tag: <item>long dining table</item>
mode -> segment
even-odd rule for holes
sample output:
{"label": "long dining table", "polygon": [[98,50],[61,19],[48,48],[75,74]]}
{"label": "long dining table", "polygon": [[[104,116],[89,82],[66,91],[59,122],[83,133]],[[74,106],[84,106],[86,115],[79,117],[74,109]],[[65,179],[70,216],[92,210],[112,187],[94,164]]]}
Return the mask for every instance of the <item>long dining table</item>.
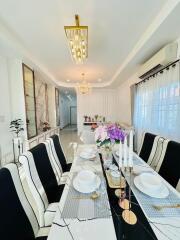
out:
{"label": "long dining table", "polygon": [[[149,198],[138,191],[130,180],[128,175],[124,174],[127,182],[127,192],[129,192],[129,186],[132,191],[132,211],[136,214],[138,222],[134,225],[130,225],[124,222],[122,215],[122,210],[118,204],[118,199],[115,194],[115,189],[109,188],[103,165],[102,155],[97,153],[96,159],[92,160],[85,160],[80,157],[80,153],[84,148],[93,147],[94,145],[82,144],[84,145],[79,145],[68,177],[64,191],[60,200],[58,208],[48,236],[48,240],[57,240],[61,239],[66,240],[102,240],[140,239],[149,240],[153,239],[166,240],[180,240],[180,214],[179,210],[173,212],[167,212],[167,216],[160,212],[154,213],[151,208],[152,201],[156,204],[156,200]],[[81,194],[76,196],[76,193],[73,187],[73,180],[77,173],[82,170],[91,170],[100,176],[102,182],[105,182],[106,189],[104,194],[100,193],[100,198],[97,200],[93,200],[89,198],[84,198]],[[174,189],[164,180],[163,181],[176,201],[180,201],[180,194]],[[147,168],[151,167],[148,165],[134,153],[133,157],[134,161],[134,165],[142,166]],[[114,164],[118,164],[118,157],[114,152],[113,157]],[[153,174],[157,174],[153,169]]]}

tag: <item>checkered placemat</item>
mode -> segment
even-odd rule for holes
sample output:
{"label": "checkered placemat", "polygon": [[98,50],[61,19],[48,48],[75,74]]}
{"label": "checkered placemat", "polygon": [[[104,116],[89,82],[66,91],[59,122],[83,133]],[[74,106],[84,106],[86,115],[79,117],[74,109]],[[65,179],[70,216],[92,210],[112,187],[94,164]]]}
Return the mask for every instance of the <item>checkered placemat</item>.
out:
{"label": "checkered placemat", "polygon": [[[141,206],[147,217],[151,218],[168,217],[179,217],[180,215],[180,208],[165,208],[161,210],[160,211],[155,209],[153,206],[154,205],[162,206],[163,205],[171,205],[180,204],[180,199],[174,192],[169,189],[169,194],[167,198],[161,199],[151,197],[143,193],[139,190],[138,190],[134,184],[134,175],[132,175],[130,184],[130,177],[126,174],[125,176],[126,180],[130,186],[132,191],[135,196],[137,200]],[[143,166],[143,167],[147,166],[147,168],[151,168],[150,167],[143,163],[138,157],[134,155],[133,158],[134,165]],[[116,154],[114,154],[115,160],[118,161],[118,158]]]}
{"label": "checkered placemat", "polygon": [[134,184],[134,178],[133,176],[130,184],[130,178],[126,176],[126,180],[131,187],[131,189],[133,192],[133,193],[140,204],[141,206],[148,218],[170,217],[179,217],[180,215],[180,208],[165,208],[161,210],[160,211],[155,209],[153,206],[154,205],[162,206],[163,205],[170,205],[179,204],[180,202],[180,198],[171,191],[169,193],[168,197],[163,199],[154,198],[147,195],[143,193],[136,188]]}
{"label": "checkered placemat", "polygon": [[[64,206],[62,213],[62,218],[77,218],[82,219],[103,218],[107,218],[111,216],[111,214],[108,197],[106,192],[102,194],[100,192],[100,196],[95,200],[90,199],[91,194],[86,194],[80,193],[74,189],[73,185],[73,181],[76,175],[77,174],[74,174],[72,179]],[[103,179],[103,175],[99,173],[98,175],[101,179],[102,180]],[[104,184],[104,180],[103,182],[100,184]]]}

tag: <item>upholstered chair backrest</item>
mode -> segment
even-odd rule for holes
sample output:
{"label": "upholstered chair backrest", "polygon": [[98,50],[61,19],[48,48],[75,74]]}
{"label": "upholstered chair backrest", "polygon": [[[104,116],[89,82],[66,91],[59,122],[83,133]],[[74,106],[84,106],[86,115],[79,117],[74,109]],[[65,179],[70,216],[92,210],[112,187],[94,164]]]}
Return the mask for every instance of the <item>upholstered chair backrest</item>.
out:
{"label": "upholstered chair backrest", "polygon": [[9,164],[0,170],[0,193],[1,191],[0,198],[0,239],[5,240],[31,240],[35,239],[35,237],[39,229],[38,223],[34,213],[27,199],[23,190],[18,171],[16,164]]}
{"label": "upholstered chair backrest", "polygon": [[37,215],[40,226],[41,227],[45,226],[44,225],[44,213],[46,209],[48,206],[48,199],[45,191],[39,176],[37,171],[36,167],[32,153],[28,151],[19,157],[19,160],[22,165],[25,175],[26,180],[33,197],[36,204],[38,210],[38,214]]}
{"label": "upholstered chair backrest", "polygon": [[[51,163],[52,168],[56,177],[56,179],[58,183],[59,186],[62,174],[62,169],[61,167],[58,159],[56,159],[54,158],[58,156],[56,155],[55,157],[55,154],[52,149],[51,144],[51,140],[54,147],[53,141],[52,139],[48,140],[50,139],[46,140],[46,142],[43,142],[45,145],[48,155],[49,158]],[[59,162],[59,166],[58,164]]]}
{"label": "upholstered chair backrest", "polygon": [[56,135],[52,135],[51,138],[53,141],[56,152],[62,168],[64,173],[66,170],[66,163],[67,165],[66,159],[64,154],[60,143],[59,136],[55,134]]}
{"label": "upholstered chair backrest", "polygon": [[146,132],[143,136],[142,146],[141,147],[138,155],[146,162],[148,162],[148,160],[150,156],[153,146],[156,135],[149,133]]}
{"label": "upholstered chair backrest", "polygon": [[56,168],[56,170],[60,175],[61,176],[63,172],[63,170],[58,157],[55,149],[54,143],[52,138],[49,138],[45,141],[47,142],[52,155],[52,159]]}
{"label": "upholstered chair backrest", "polygon": [[164,151],[166,151],[167,144],[169,141],[169,140],[159,136],[156,136],[150,156],[147,163],[154,169],[156,169],[159,161],[160,161],[161,157],[164,153]]}
{"label": "upholstered chair backrest", "polygon": [[174,141],[169,141],[167,144],[166,151],[164,151],[164,155],[163,153],[156,169],[161,176],[175,188],[176,188],[180,178],[180,143],[178,143]]}
{"label": "upholstered chair backrest", "polygon": [[40,143],[40,144],[29,150],[32,153],[34,161],[37,171],[38,174],[44,189],[49,203],[52,203],[57,201],[58,200],[54,197],[56,196],[58,191],[59,191],[58,187],[58,183],[54,172],[47,152],[46,147],[44,143]]}

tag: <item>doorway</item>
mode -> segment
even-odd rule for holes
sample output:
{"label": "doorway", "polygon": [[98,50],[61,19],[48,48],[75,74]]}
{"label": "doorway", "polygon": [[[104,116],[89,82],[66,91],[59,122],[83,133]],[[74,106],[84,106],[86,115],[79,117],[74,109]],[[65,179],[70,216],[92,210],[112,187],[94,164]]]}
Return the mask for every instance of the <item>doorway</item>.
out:
{"label": "doorway", "polygon": [[77,129],[77,99],[76,92],[74,88],[70,88],[60,87],[59,91],[60,93],[60,114],[60,128],[63,129],[72,129],[72,127],[76,129]]}
{"label": "doorway", "polygon": [[75,106],[70,106],[70,125],[77,125],[77,107]]}

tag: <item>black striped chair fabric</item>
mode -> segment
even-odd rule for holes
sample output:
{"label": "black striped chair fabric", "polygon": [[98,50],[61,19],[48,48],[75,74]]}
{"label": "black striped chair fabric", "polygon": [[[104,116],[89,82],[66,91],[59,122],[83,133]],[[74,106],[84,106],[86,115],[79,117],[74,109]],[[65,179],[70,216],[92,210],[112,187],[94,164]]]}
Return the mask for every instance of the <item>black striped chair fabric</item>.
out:
{"label": "black striped chair fabric", "polygon": [[17,167],[15,164],[10,164],[0,170],[0,215],[0,239],[5,240],[32,240],[36,239],[41,240],[46,240],[47,236],[38,237],[38,238],[35,237],[39,230],[39,226],[37,220],[33,211],[24,193],[20,180]]}
{"label": "black striped chair fabric", "polygon": [[151,153],[153,145],[155,138],[158,135],[156,135],[146,132],[144,135],[144,137],[141,149],[139,153],[139,156],[146,162],[147,162]]}
{"label": "black striped chair fabric", "polygon": [[66,161],[65,155],[64,154],[60,143],[59,136],[55,134],[56,135],[52,135],[51,137],[54,143],[54,146],[59,160],[62,168],[63,172],[67,172],[71,170],[70,169],[72,165],[70,162],[69,165]]}
{"label": "black striped chair fabric", "polygon": [[46,148],[45,144],[41,143],[29,150],[32,153],[37,171],[42,184],[46,193],[48,200],[49,203],[58,202],[59,202],[61,196],[64,188],[64,184],[60,185],[59,186],[54,172],[51,165]]}
{"label": "black striped chair fabric", "polygon": [[158,173],[168,182],[169,182],[175,189],[180,179],[180,143],[173,141],[169,141],[167,146],[165,154],[163,158],[159,164],[160,164],[159,172]]}

